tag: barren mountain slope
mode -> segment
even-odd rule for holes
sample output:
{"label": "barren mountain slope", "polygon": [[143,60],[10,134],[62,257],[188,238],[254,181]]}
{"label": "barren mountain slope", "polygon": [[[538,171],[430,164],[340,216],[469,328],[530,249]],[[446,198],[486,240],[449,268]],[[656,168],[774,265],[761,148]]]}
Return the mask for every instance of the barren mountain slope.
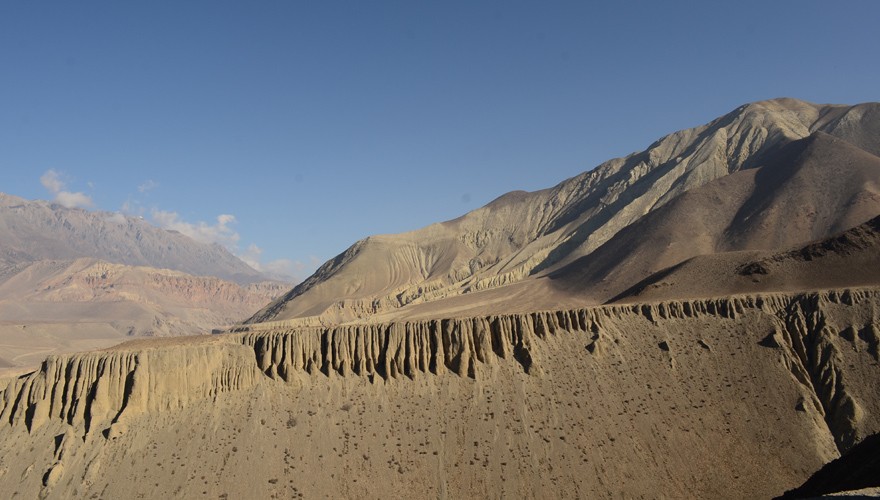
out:
{"label": "barren mountain slope", "polygon": [[[880,158],[843,141],[818,131],[804,139],[789,143],[767,159],[767,163],[723,177],[683,194],[622,230],[596,251],[550,274],[552,284],[568,293],[577,294],[588,290],[593,298],[605,302],[649,276],[696,256],[744,250],[784,250],[844,231],[880,214]],[[718,295],[719,288],[709,291],[718,280],[707,272],[702,283],[692,281],[689,288],[679,288],[673,297],[694,297]],[[820,288],[819,284],[801,283],[805,290]]]}
{"label": "barren mountain slope", "polygon": [[276,330],[258,324],[239,334],[137,341],[102,352],[50,357],[37,372],[0,383],[0,489],[13,498],[170,498],[280,498],[333,496],[338,498],[611,497],[766,498],[800,485],[811,473],[880,428],[880,398],[877,393],[880,290],[874,288],[788,295],[776,294],[405,323]]}
{"label": "barren mountain slope", "polygon": [[115,263],[176,270],[199,276],[214,276],[244,284],[268,279],[220,246],[201,243],[179,233],[158,228],[138,218],[109,213],[67,208],[43,201],[30,201],[0,193],[0,280],[11,272],[2,268],[43,260],[71,260],[79,258],[95,258]]}
{"label": "barren mountain slope", "polygon": [[840,249],[827,258],[811,262],[793,261],[773,266],[772,276],[742,276],[736,269],[754,259],[772,256],[777,251],[799,250],[816,235],[833,234],[880,213],[880,159],[841,140],[818,131],[805,139],[791,142],[770,157],[766,166],[758,166],[717,179],[683,194],[624,229],[587,256],[545,274],[504,287],[409,306],[373,317],[378,320],[415,319],[491,313],[495,311],[519,312],[617,300],[635,301],[722,296],[735,293],[814,290],[823,288],[874,285],[880,283],[880,272],[873,271],[879,251],[874,242],[870,223],[847,234],[860,240],[861,249]]}
{"label": "barren mountain slope", "polygon": [[778,498],[783,499],[814,498],[825,498],[825,495],[842,496],[846,498],[867,498],[880,496],[880,434],[875,434],[866,438],[855,447],[839,458],[827,464],[813,475],[800,487],[790,490]]}
{"label": "barren mountain slope", "polygon": [[[644,152],[607,162],[594,169],[543,191],[510,193],[479,209],[454,220],[405,234],[373,236],[361,241],[327,263],[311,277],[253,317],[250,322],[296,319],[295,324],[332,324],[394,314],[401,307],[492,289],[553,273],[594,252],[623,229],[695,189],[715,181],[728,182],[741,191],[723,194],[727,223],[714,221],[712,199],[701,200],[700,211],[710,215],[699,223],[710,235],[695,250],[729,250],[808,241],[856,225],[880,213],[874,153],[880,148],[880,136],[872,134],[880,125],[880,103],[851,106],[816,105],[787,98],[748,104],[704,126],[677,132],[656,142]],[[761,224],[783,225],[793,210],[784,204],[801,189],[817,190],[811,175],[834,181],[823,197],[834,201],[832,210],[815,205],[816,214],[796,214],[795,224],[781,241],[761,239],[771,231]],[[645,274],[666,266],[649,262]],[[834,198],[838,187],[852,198]],[[719,237],[727,246],[713,248]],[[616,264],[611,261],[603,272],[610,272]],[[666,255],[673,261],[678,249]],[[837,175],[832,177],[824,168],[831,168]],[[810,137],[807,141],[789,144]]]}
{"label": "barren mountain slope", "polygon": [[80,259],[73,261],[41,261],[33,263],[0,283],[0,368],[35,365],[48,354],[105,347],[123,341],[130,336],[157,336],[205,334],[216,328],[239,322],[285,291],[288,285],[278,282],[264,282],[243,286],[217,278],[193,276],[177,271],[112,264],[94,259]]}
{"label": "barren mountain slope", "polygon": [[[791,292],[765,292],[584,307],[585,302],[605,300],[654,273],[642,286],[675,276],[704,281],[724,266],[693,267],[693,274],[675,274],[695,262],[743,262],[732,269],[768,285],[825,286],[850,283],[853,265],[876,263],[878,198],[877,105],[819,106],[792,100],[774,100],[743,107],[707,125],[667,136],[643,153],[610,162],[546,191],[511,193],[461,218],[402,235],[371,237],[355,245],[230,334],[137,340],[99,352],[50,356],[37,371],[0,378],[0,491],[22,498],[284,498],[333,496],[343,498],[596,498],[600,497],[767,498],[802,484],[811,473],[880,430],[880,286],[867,271],[865,287]],[[86,263],[70,273],[48,264],[14,279],[33,284],[32,297],[43,301],[81,299],[108,306],[125,293],[125,279],[108,279],[110,269]],[[157,278],[160,293],[138,291],[144,302],[198,289],[185,278]],[[237,297],[229,288],[194,295],[197,303]],[[731,289],[685,282],[684,294]],[[780,274],[799,271],[790,281]]]}
{"label": "barren mountain slope", "polygon": [[290,285],[263,281],[267,278],[218,245],[203,244],[177,232],[160,229],[138,218],[109,213],[70,209],[43,201],[30,201],[0,193],[0,370],[35,365],[47,354],[105,347],[120,342],[133,335],[180,335],[209,333],[212,329],[243,321]]}
{"label": "barren mountain slope", "polygon": [[[491,314],[496,311],[522,313],[543,309],[581,307],[588,302],[621,303],[637,303],[688,298],[725,297],[730,295],[781,292],[799,292],[836,288],[875,286],[880,282],[880,216],[833,237],[779,252],[760,250],[732,251],[698,255],[649,275],[640,281],[633,281],[643,270],[646,274],[651,261],[646,264],[638,258],[661,258],[674,247],[688,247],[689,224],[700,224],[683,216],[677,240],[646,248],[640,248],[641,238],[626,238],[640,228],[641,224],[623,231],[596,252],[596,258],[583,259],[547,277],[527,280],[504,287],[417,304],[373,316],[372,321],[413,320]],[[621,261],[631,265],[624,280],[616,267],[614,275],[601,272],[616,250],[627,257]],[[655,237],[657,233],[645,227],[644,237]],[[272,323],[278,326],[297,324],[294,320]],[[617,295],[623,283],[634,283]],[[628,244],[636,250],[628,254]]]}
{"label": "barren mountain slope", "polygon": [[726,252],[695,257],[652,275],[625,292],[614,298],[614,302],[640,302],[702,296],[725,296],[735,294],[780,291],[791,292],[795,291],[875,285],[880,282],[880,216],[835,236],[787,251],[774,253],[763,251]]}

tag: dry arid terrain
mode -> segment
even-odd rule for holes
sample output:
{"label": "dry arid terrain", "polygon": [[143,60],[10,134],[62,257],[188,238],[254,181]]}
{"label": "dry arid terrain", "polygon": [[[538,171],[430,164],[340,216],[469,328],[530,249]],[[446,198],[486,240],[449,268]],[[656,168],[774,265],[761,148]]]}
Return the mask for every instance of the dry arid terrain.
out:
{"label": "dry arid terrain", "polygon": [[[410,315],[409,309],[433,302],[436,314],[478,314],[516,307],[543,308],[605,303],[648,276],[696,256],[734,251],[782,251],[850,229],[880,215],[880,103],[851,106],[816,105],[788,98],[747,104],[708,124],[668,135],[651,145],[647,150],[607,162],[544,191],[511,193],[457,219],[403,234],[372,236],[358,242],[252,318],[252,322],[294,320],[293,325],[329,325],[381,317],[385,320]],[[492,293],[439,305],[440,301],[487,291]],[[509,285],[522,285],[530,291],[521,293]],[[704,290],[692,289],[689,296],[703,296]]]}
{"label": "dry arid terrain", "polygon": [[[834,459],[797,496],[877,488],[875,435],[880,431],[880,226],[880,104],[817,105],[790,98],[747,104],[706,125],[665,136],[640,153],[610,161],[545,191],[511,193],[459,218],[409,233],[370,237],[355,244],[249,319],[219,335],[138,339],[99,351],[49,356],[38,369],[0,379],[0,490],[9,498],[768,498],[793,490]],[[62,274],[79,284],[102,262],[77,261],[84,271]],[[45,294],[96,293],[89,288],[59,286]]]}
{"label": "dry arid terrain", "polygon": [[43,260],[28,265],[0,284],[0,369],[15,370],[36,366],[49,354],[107,347],[138,336],[170,336],[203,334],[239,322],[290,287],[284,283],[267,281],[242,285],[213,277],[195,276],[173,270],[116,264],[85,258],[69,261]]}
{"label": "dry arid terrain", "polygon": [[287,283],[272,280],[253,269],[221,247],[197,242],[177,232],[157,228],[137,217],[67,208],[42,201],[30,201],[0,193],[0,367],[0,373],[16,373],[36,367],[47,355],[108,347],[138,336],[168,336],[206,334],[212,330],[240,322],[288,289]]}
{"label": "dry arid terrain", "polygon": [[44,201],[30,201],[18,197],[0,193],[0,233],[4,234],[0,247],[0,268],[4,269],[13,266],[47,259],[56,260],[88,257],[130,266],[142,266],[175,270],[198,276],[213,276],[243,284],[265,280],[265,276],[253,269],[220,246],[200,243],[176,231],[157,228],[139,217],[126,216],[119,213],[98,212],[66,207]]}
{"label": "dry arid terrain", "polygon": [[450,320],[307,329],[254,331],[208,337],[143,341],[102,352],[52,357],[36,373],[10,380],[0,403],[3,432],[0,487],[12,497],[31,498],[39,492],[49,498],[176,498],[421,497],[771,497],[799,485],[814,471],[879,428],[880,401],[876,392],[880,289],[861,289],[802,294],[773,294]]}

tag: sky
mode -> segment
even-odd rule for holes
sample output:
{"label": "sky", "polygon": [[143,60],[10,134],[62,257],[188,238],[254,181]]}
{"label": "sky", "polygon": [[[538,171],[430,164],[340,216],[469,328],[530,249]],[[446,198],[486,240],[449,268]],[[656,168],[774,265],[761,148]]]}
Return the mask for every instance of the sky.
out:
{"label": "sky", "polygon": [[372,234],[403,232],[457,217],[509,191],[545,189],[612,158],[642,150],[667,133],[703,124],[747,102],[785,96],[821,103],[854,103],[879,100],[880,1],[665,2],[519,1],[259,1],[39,2],[12,0],[0,3],[0,192],[84,208],[141,216],[152,223],[222,245],[260,269],[302,278],[357,240]]}

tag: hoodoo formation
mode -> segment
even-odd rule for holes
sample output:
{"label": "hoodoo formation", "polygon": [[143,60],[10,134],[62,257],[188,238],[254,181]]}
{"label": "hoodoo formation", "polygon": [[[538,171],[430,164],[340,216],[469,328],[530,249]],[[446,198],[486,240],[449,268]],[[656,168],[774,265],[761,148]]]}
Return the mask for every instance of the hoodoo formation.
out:
{"label": "hoodoo formation", "polygon": [[[879,428],[880,400],[876,393],[880,291],[873,288],[800,294],[770,294],[429,321],[283,330],[252,328],[222,336],[133,342],[102,352],[55,356],[32,374],[10,380],[0,399],[0,413],[9,450],[2,459],[4,491],[41,492],[51,497],[138,494],[259,496],[320,495],[328,489],[355,495],[396,495],[406,491],[461,497],[475,492],[534,495],[553,490],[564,496],[623,495],[767,496],[784,492]],[[197,465],[180,466],[194,453],[203,458]],[[195,437],[185,450],[178,447],[182,436]],[[763,456],[773,467],[748,457]]]}
{"label": "hoodoo formation", "polygon": [[[381,497],[634,497],[769,498],[797,488],[828,462],[862,456],[880,429],[880,156],[880,104],[817,105],[790,98],[745,105],[706,125],[665,136],[642,152],[610,161],[545,191],[511,193],[461,217],[406,234],[374,236],[358,242],[248,320],[217,335],[134,340],[99,351],[49,356],[37,370],[0,378],[0,489],[11,498],[248,498]],[[869,472],[839,486],[873,487]],[[175,289],[191,281],[169,273],[160,282]],[[234,288],[220,287],[218,294],[233,302],[246,300]],[[833,463],[819,477],[826,494]]]}

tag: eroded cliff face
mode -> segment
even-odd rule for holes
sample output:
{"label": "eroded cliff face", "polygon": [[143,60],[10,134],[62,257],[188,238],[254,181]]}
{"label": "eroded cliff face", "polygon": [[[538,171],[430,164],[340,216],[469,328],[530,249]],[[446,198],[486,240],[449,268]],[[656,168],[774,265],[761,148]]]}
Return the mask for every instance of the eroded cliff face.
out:
{"label": "eroded cliff face", "polygon": [[[315,328],[244,327],[234,333],[196,339],[141,340],[102,352],[50,357],[38,371],[3,382],[0,394],[0,486],[5,492],[39,490],[51,498],[114,488],[101,474],[132,474],[134,466],[166,478],[178,494],[200,494],[185,476],[169,480],[152,462],[127,448],[149,449],[152,437],[173,428],[174,436],[201,434],[204,453],[214,453],[232,439],[221,422],[246,429],[255,444],[267,439],[299,445],[286,449],[283,460],[291,470],[322,478],[322,467],[336,472],[304,490],[315,494],[381,473],[379,464],[365,458],[388,444],[370,440],[369,432],[405,432],[419,440],[414,450],[398,449],[390,458],[411,485],[408,491],[377,487],[349,490],[353,494],[437,494],[438,482],[449,473],[475,479],[444,486],[453,497],[481,492],[477,477],[508,477],[493,461],[514,464],[519,472],[510,488],[565,495],[657,493],[658,477],[683,474],[681,491],[670,485],[664,495],[700,492],[707,495],[780,493],[804,480],[819,465],[880,429],[879,371],[880,289],[837,290],[795,295],[771,294],[427,321]],[[342,406],[342,416],[356,402],[358,424],[310,420],[324,404]],[[471,441],[503,444],[475,463],[467,454]],[[443,442],[464,439],[445,462],[429,466],[430,450],[445,454]],[[763,465],[741,465],[756,456],[772,456],[779,470],[768,475]],[[237,479],[255,495],[270,494],[246,475]],[[434,429],[400,430],[424,419],[437,422]],[[325,449],[320,443],[344,429],[341,443]],[[644,481],[627,480],[636,468],[644,471]],[[209,420],[216,436],[201,431],[203,418]],[[27,441],[52,452],[25,451]],[[268,453],[270,440],[252,453]],[[686,461],[673,458],[688,449]]]}
{"label": "eroded cliff face", "polygon": [[253,361],[253,351],[235,343],[204,341],[162,348],[124,349],[49,357],[37,372],[10,380],[0,399],[0,419],[9,425],[26,427],[31,433],[50,420],[59,420],[83,433],[104,432],[108,437],[125,430],[125,416],[153,412],[172,412],[186,406],[189,402],[209,400],[220,393],[252,387],[260,375]]}
{"label": "eroded cliff face", "polygon": [[[383,324],[350,325],[328,328],[275,329],[271,324],[237,328],[234,333],[201,340],[184,340],[166,347],[138,342],[105,351],[48,358],[37,372],[9,381],[0,403],[0,416],[12,425],[23,424],[31,429],[54,417],[89,431],[98,422],[117,421],[125,411],[170,410],[226,391],[252,387],[260,372],[273,379],[292,380],[294,373],[368,377],[373,380],[409,379],[448,371],[463,377],[476,378],[480,366],[513,361],[526,373],[541,373],[541,360],[533,356],[533,346],[559,334],[584,335],[589,354],[599,354],[619,340],[607,332],[619,330],[636,316],[661,326],[663,322],[713,318],[735,319],[749,312],[771,316],[779,327],[762,339],[760,345],[780,350],[786,367],[814,396],[843,450],[859,440],[858,426],[865,413],[848,391],[841,349],[863,349],[877,361],[880,326],[880,290],[860,289],[791,295],[777,294],[611,306],[521,314]],[[869,307],[852,318],[840,318],[836,313],[840,305]]]}

